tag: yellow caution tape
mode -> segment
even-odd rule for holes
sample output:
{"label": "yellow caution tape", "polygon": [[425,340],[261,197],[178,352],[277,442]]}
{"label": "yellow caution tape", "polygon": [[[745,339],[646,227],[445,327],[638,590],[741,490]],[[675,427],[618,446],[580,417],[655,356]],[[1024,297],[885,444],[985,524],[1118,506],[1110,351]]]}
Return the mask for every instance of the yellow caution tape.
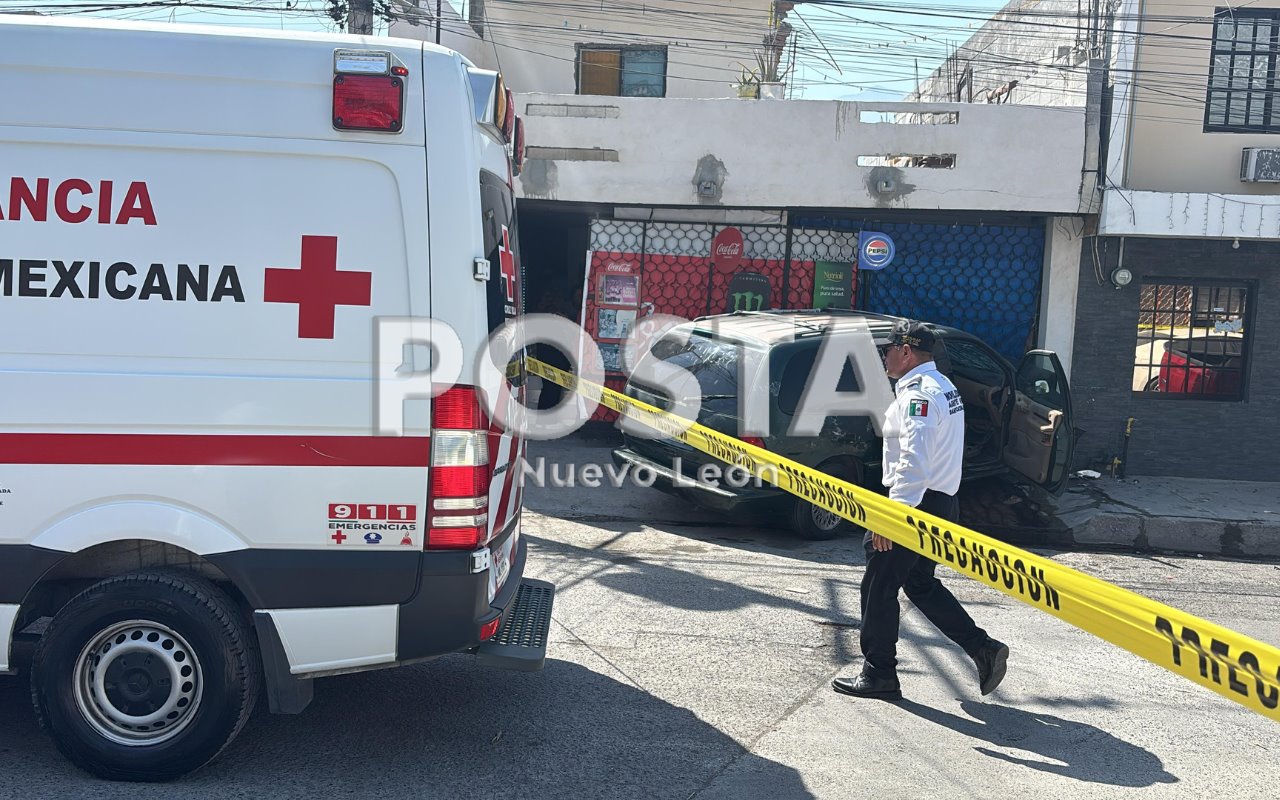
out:
{"label": "yellow caution tape", "polygon": [[934,560],[1212,690],[1274,720],[1280,721],[1280,653],[1279,649],[1034,554],[898,502],[665,411],[536,360],[527,359],[528,372],[554,382],[731,465],[735,465],[799,497]]}

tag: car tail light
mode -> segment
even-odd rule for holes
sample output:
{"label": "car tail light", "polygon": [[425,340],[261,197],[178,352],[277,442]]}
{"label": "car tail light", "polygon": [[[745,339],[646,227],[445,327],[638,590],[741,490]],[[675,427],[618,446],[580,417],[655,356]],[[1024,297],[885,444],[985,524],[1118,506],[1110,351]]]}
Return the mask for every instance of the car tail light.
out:
{"label": "car tail light", "polygon": [[465,527],[463,528],[433,528],[428,531],[428,539],[425,550],[474,550],[480,545],[484,537],[483,529],[476,527]]}
{"label": "car tail light", "polygon": [[368,75],[338,74],[333,79],[333,125],[336,129],[393,132],[400,132],[403,122],[404,81],[401,77],[393,75]]}
{"label": "car tail light", "polygon": [[493,637],[497,632],[501,622],[501,616],[481,626],[479,638],[480,641],[486,641]]}
{"label": "car tail light", "polygon": [[488,421],[481,407],[478,392],[474,387],[454,386],[433,400],[433,421],[427,519],[428,523],[424,546],[427,550],[458,549],[469,550],[477,548],[486,541],[488,528],[488,489],[491,478],[488,447]]}
{"label": "car tail light", "polygon": [[435,416],[433,428],[445,430],[464,430],[487,429],[483,411],[479,404],[476,391],[473,387],[457,386],[446,391],[435,399]]}
{"label": "car tail light", "polygon": [[[487,490],[487,477],[478,466],[435,466],[431,476],[434,498],[454,499],[477,498]],[[451,510],[448,503],[433,503],[433,508],[439,510]]]}
{"label": "car tail light", "polygon": [[741,437],[741,441],[753,445],[762,449],[767,449],[764,441],[761,437],[745,436]]}

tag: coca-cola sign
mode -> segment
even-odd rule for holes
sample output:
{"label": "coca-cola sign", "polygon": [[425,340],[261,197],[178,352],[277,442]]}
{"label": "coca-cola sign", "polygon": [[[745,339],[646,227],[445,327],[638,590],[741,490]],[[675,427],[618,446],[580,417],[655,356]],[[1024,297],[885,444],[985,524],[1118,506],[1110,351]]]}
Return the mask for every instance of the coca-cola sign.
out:
{"label": "coca-cola sign", "polygon": [[720,231],[713,240],[712,247],[712,260],[717,271],[728,272],[737,271],[745,259],[743,235],[739,229],[732,227],[727,227]]}

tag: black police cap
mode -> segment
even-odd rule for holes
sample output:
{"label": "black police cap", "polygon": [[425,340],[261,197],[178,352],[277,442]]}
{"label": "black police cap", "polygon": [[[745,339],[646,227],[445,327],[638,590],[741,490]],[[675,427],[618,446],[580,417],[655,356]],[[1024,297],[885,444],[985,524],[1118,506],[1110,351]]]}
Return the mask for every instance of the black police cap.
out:
{"label": "black police cap", "polygon": [[934,348],[935,340],[934,334],[923,324],[914,320],[900,320],[895,324],[891,338],[891,343],[895,345],[907,344],[913,348],[927,352],[931,352]]}

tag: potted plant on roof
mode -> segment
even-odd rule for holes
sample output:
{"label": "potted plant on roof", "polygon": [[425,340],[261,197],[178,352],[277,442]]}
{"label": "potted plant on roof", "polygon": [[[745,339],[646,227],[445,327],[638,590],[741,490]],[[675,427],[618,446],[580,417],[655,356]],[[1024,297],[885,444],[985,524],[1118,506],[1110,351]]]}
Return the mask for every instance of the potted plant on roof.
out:
{"label": "potted plant on roof", "polygon": [[764,99],[785,99],[786,79],[790,67],[784,69],[777,59],[760,51],[755,51],[756,67],[753,69],[741,64],[742,72],[738,85],[739,97],[746,97]]}

